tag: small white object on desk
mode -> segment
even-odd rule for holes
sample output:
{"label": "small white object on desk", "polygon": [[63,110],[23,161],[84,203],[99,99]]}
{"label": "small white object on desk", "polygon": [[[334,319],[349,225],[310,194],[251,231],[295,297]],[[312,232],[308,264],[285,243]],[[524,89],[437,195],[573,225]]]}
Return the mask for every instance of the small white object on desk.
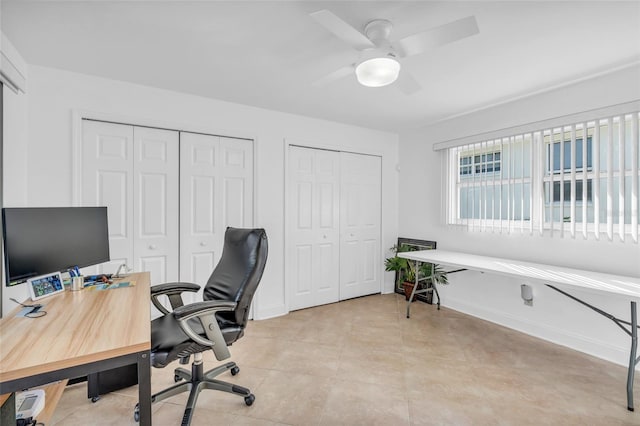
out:
{"label": "small white object on desk", "polygon": [[64,287],[62,277],[59,272],[56,272],[28,279],[27,284],[31,298],[34,301],[58,293],[64,292]]}

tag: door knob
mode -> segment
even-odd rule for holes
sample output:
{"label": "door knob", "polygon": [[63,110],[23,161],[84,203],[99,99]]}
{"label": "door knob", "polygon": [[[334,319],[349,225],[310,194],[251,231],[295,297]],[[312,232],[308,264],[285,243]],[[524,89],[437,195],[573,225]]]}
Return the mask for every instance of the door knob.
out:
{"label": "door knob", "polygon": [[200,242],[200,246],[204,247],[208,244],[206,242]]}
{"label": "door knob", "polygon": [[325,233],[323,236],[324,239],[327,239],[327,235]]}
{"label": "door knob", "polygon": [[156,245],[151,244],[152,245],[150,245],[147,247],[151,250],[155,250],[156,249]]}

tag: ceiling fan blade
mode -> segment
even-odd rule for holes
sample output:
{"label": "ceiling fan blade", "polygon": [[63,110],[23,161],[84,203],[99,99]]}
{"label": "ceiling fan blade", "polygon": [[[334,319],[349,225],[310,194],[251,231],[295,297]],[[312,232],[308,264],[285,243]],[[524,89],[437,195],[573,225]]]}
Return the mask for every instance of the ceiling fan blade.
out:
{"label": "ceiling fan blade", "polygon": [[480,33],[476,20],[474,16],[470,16],[417,34],[409,36],[394,43],[394,46],[401,57],[416,55],[437,47]]}
{"label": "ceiling fan blade", "polygon": [[411,95],[421,90],[423,88],[418,81],[409,73],[403,70],[401,71],[397,81],[396,82],[397,88],[405,94],[407,95]]}
{"label": "ceiling fan blade", "polygon": [[310,13],[311,17],[328,30],[351,46],[358,50],[362,50],[375,47],[375,45],[363,34],[331,12],[327,10],[321,10],[316,12]]}
{"label": "ceiling fan blade", "polygon": [[354,70],[352,66],[347,66],[339,69],[315,81],[312,85],[318,87],[326,86],[331,83],[347,76],[353,74]]}

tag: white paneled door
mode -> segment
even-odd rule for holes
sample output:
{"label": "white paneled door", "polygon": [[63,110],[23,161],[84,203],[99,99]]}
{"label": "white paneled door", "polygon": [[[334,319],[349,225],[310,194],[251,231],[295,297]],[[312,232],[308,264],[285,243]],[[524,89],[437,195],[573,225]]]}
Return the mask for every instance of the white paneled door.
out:
{"label": "white paneled door", "polygon": [[114,272],[118,264],[125,263],[139,271],[150,271],[153,284],[178,280],[178,131],[172,131],[85,120],[83,124],[82,168],[82,205],[108,206],[111,263],[99,266],[99,272]]}
{"label": "white paneled door", "polygon": [[340,171],[341,175],[340,196],[340,294],[341,300],[380,292],[381,286],[381,206],[381,158],[376,156],[340,152]]}
{"label": "white paneled door", "polygon": [[[204,285],[219,260],[224,242],[224,233],[227,226],[242,227],[251,227],[253,222],[253,142],[248,140],[181,132],[180,137],[180,196],[181,200],[180,207],[181,227],[180,238],[180,280]],[[194,299],[200,300],[200,296],[194,295]]]}
{"label": "white paneled door", "polygon": [[381,286],[381,157],[293,146],[289,147],[289,171],[287,195],[287,255],[286,260],[287,286],[289,290],[289,306],[291,310],[299,309],[380,292]]}
{"label": "white paneled door", "polygon": [[82,194],[82,205],[89,206],[107,206],[109,231],[109,238],[111,262],[98,266],[97,273],[113,273],[121,263],[133,265],[134,220],[133,215],[133,140],[133,126],[91,121],[83,121],[82,170],[81,186]]}
{"label": "white paneled door", "polygon": [[138,127],[134,127],[134,179],[133,183],[134,215],[134,269],[138,271],[149,271],[152,284],[164,283],[179,280],[178,261],[179,249],[178,236],[179,216],[178,181],[179,135],[177,131]]}
{"label": "white paneled door", "polygon": [[287,202],[288,232],[287,257],[287,281],[290,292],[289,306],[292,310],[339,301],[339,174],[340,152],[290,146],[289,151],[289,182]]}

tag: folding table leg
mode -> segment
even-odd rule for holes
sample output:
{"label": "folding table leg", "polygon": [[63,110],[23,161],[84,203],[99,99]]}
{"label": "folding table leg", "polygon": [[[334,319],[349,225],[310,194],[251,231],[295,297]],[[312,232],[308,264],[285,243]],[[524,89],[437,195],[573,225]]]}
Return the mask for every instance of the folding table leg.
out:
{"label": "folding table leg", "polygon": [[631,305],[631,341],[632,341],[630,353],[630,358],[628,372],[627,388],[628,410],[634,412],[633,391],[635,370],[635,366],[637,362],[636,356],[637,352],[637,311],[636,302],[632,300]]}

